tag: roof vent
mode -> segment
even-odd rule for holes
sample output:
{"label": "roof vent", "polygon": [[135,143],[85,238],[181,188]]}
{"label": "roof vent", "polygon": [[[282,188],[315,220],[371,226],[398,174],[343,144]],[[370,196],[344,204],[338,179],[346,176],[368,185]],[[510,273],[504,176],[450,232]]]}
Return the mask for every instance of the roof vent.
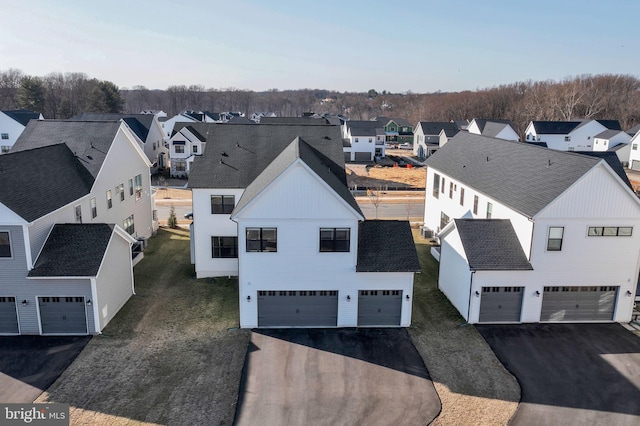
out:
{"label": "roof vent", "polygon": [[486,162],[489,162],[489,156],[486,157]]}
{"label": "roof vent", "polygon": [[228,154],[227,153],[223,151],[221,154],[223,157],[228,157]]}
{"label": "roof vent", "polygon": [[547,167],[550,167],[552,164],[551,160],[549,158]]}
{"label": "roof vent", "polygon": [[324,136],[324,139],[328,140],[332,139],[328,136]]}

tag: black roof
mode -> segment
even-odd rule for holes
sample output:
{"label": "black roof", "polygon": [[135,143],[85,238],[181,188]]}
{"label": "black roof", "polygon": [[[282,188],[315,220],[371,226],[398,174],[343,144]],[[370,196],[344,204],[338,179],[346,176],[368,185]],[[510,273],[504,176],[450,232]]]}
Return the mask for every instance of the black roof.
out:
{"label": "black roof", "polygon": [[420,272],[421,270],[409,222],[405,221],[377,220],[368,220],[359,223],[358,237],[357,272]]}
{"label": "black roof", "polygon": [[526,256],[518,239],[510,220],[506,219],[454,219],[467,259],[469,266],[471,270],[529,270],[533,269]]}
{"label": "black roof", "polygon": [[446,144],[426,160],[426,165],[451,177],[489,196],[528,217],[534,216],[567,189],[576,181],[600,162],[600,158],[575,153],[558,151],[520,142],[512,142],[464,132],[460,132]]}
{"label": "black roof", "polygon": [[77,158],[73,154],[67,145],[61,143],[56,145],[42,147],[24,151],[12,152],[0,156],[0,202],[27,221],[31,222],[68,204],[90,193],[93,184],[94,178]]}
{"label": "black roof", "polygon": [[76,121],[54,120],[34,120],[29,123],[12,148],[11,152],[15,152],[62,143],[66,144],[73,154],[77,156],[81,163],[91,174],[95,178],[98,174],[120,126],[118,121],[105,122],[101,121]]}
{"label": "black roof", "polygon": [[189,126],[195,129],[206,138],[208,145],[203,155],[195,158],[189,177],[189,188],[247,188],[269,164],[271,164],[296,137],[300,137],[320,154],[324,164],[346,187],[346,175],[344,169],[343,145],[339,127],[322,125],[266,125],[260,124],[227,126],[223,124],[209,123],[190,123]]}
{"label": "black roof", "polygon": [[582,123],[582,121],[532,121],[534,127],[537,134],[568,134]]}
{"label": "black roof", "polygon": [[98,272],[114,229],[114,225],[106,224],[56,224],[52,229],[37,260],[33,269],[29,272],[28,277],[89,277],[96,276]]}
{"label": "black roof", "polygon": [[29,122],[31,120],[36,120],[40,118],[40,114],[33,112],[29,110],[6,110],[2,112],[25,127]]}
{"label": "black roof", "polygon": [[633,190],[633,186],[632,186],[624,169],[618,157],[614,151],[575,151],[579,154],[597,158],[604,160],[623,181],[627,186]]}
{"label": "black roof", "polygon": [[422,129],[422,133],[425,135],[433,135],[438,136],[443,129],[445,132],[448,136],[447,130],[453,134],[458,133],[459,129],[456,123],[450,122],[432,122],[420,121],[416,127],[417,132],[418,128]]}
{"label": "black roof", "polygon": [[618,120],[596,120],[597,122],[601,124],[605,127],[610,130],[622,130],[622,128]]}
{"label": "black roof", "polygon": [[234,125],[243,124],[248,124],[252,125],[256,124],[255,122],[245,117],[232,116],[231,119],[226,122],[220,124]]}
{"label": "black roof", "polygon": [[155,116],[152,114],[130,114],[108,113],[83,113],[71,118],[72,120],[87,121],[105,121],[124,120],[134,133],[140,138],[143,143],[145,143],[152,125]]}
{"label": "black roof", "polygon": [[310,116],[304,117],[265,117],[260,117],[260,124],[282,124],[305,125],[331,125],[328,119],[323,117],[314,117]]}
{"label": "black roof", "polygon": [[637,134],[639,130],[640,132],[640,124],[639,124],[632,127],[626,131],[630,136],[635,136],[636,132]]}

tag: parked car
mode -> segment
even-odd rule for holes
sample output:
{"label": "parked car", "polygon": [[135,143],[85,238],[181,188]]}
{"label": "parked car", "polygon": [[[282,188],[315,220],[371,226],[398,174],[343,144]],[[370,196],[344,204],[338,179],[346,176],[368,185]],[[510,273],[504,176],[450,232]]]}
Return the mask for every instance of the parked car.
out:
{"label": "parked car", "polygon": [[403,143],[399,145],[399,149],[408,150],[412,150],[413,148],[411,144],[409,143]]}
{"label": "parked car", "polygon": [[193,220],[193,212],[188,212],[184,214],[184,216],[186,219]]}

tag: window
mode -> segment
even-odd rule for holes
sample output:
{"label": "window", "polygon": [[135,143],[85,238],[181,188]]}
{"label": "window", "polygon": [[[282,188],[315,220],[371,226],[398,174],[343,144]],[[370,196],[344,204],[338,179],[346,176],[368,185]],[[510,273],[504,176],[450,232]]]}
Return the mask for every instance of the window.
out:
{"label": "window", "polygon": [[246,252],[277,252],[277,228],[246,228]]}
{"label": "window", "polygon": [[113,205],[112,200],[112,192],[111,190],[107,190],[106,192],[107,208],[110,209],[111,209]]}
{"label": "window", "polygon": [[460,205],[463,206],[464,206],[464,188],[461,187],[460,192]]}
{"label": "window", "polygon": [[320,252],[350,252],[350,228],[320,228]]}
{"label": "window", "polygon": [[234,208],[235,204],[235,195],[211,195],[211,214],[231,214]]}
{"label": "window", "polygon": [[75,222],[78,223],[82,223],[82,218],[81,205],[77,205],[76,207],[75,205]]}
{"label": "window", "polygon": [[477,215],[478,211],[479,197],[476,195],[474,195],[473,213]]}
{"label": "window", "polygon": [[0,154],[8,153],[10,151],[11,147],[12,146],[0,146]]}
{"label": "window", "polygon": [[1,139],[4,140],[8,140],[9,138],[9,134],[7,133],[2,133],[1,135]]}
{"label": "window", "polygon": [[9,232],[7,231],[0,231],[0,258],[12,258]]}
{"label": "window", "polygon": [[184,153],[184,145],[174,145],[174,147],[175,153],[179,154]]}
{"label": "window", "polygon": [[527,134],[526,136],[526,140],[530,140],[531,134]]}
{"label": "window", "polygon": [[454,189],[454,185],[453,182],[450,182],[449,189],[449,197],[452,199]]}
{"label": "window", "polygon": [[563,234],[564,228],[562,227],[549,227],[547,249],[547,251],[561,251],[563,238]]}
{"label": "window", "polygon": [[212,258],[238,258],[238,238],[231,236],[227,237],[219,236],[212,236]]}
{"label": "window", "polygon": [[186,171],[186,162],[184,161],[180,161],[176,160],[175,163],[175,171],[178,172],[182,172]]}
{"label": "window", "polygon": [[116,194],[117,192],[120,196],[120,200],[121,202],[124,201],[125,197],[124,190],[124,183],[120,183],[116,188]]}
{"label": "window", "polygon": [[193,145],[192,147],[192,151],[194,154],[198,153],[198,147],[197,145]]}
{"label": "window", "polygon": [[637,150],[637,143],[633,143],[635,144],[632,144],[632,150]]}
{"label": "window", "polygon": [[440,175],[438,174],[434,174],[433,194],[433,197],[438,198],[439,198],[440,184]]}
{"label": "window", "polygon": [[569,142],[571,141],[571,137],[569,136],[565,136],[564,139],[565,142]]}
{"label": "window", "polygon": [[90,203],[91,209],[92,218],[96,218],[97,216],[97,209],[96,198],[94,197],[90,199]]}
{"label": "window", "polygon": [[156,144],[154,141],[152,147],[155,152],[156,149]]}
{"label": "window", "polygon": [[142,195],[142,175],[140,174],[135,176],[135,197],[136,201],[141,199]]}
{"label": "window", "polygon": [[486,218],[489,219],[492,217],[492,203],[488,202],[487,205]]}
{"label": "window", "polygon": [[632,236],[632,227],[588,227],[588,236]]}
{"label": "window", "polygon": [[134,192],[133,179],[129,179],[128,184],[129,182],[129,195],[132,196]]}
{"label": "window", "polygon": [[445,178],[442,178],[442,182],[441,191],[444,195],[445,192]]}
{"label": "window", "polygon": [[441,230],[449,223],[450,219],[444,212],[441,212],[441,216],[440,229]]}
{"label": "window", "polygon": [[125,231],[129,233],[131,235],[133,235],[135,231],[134,219],[134,215],[132,214],[124,220],[124,223],[123,223]]}

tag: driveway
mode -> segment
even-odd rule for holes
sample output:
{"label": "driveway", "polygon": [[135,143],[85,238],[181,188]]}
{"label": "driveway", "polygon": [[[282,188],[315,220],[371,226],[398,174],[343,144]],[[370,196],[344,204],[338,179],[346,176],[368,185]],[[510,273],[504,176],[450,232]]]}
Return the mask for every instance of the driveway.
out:
{"label": "driveway", "polygon": [[253,330],[245,364],[236,419],[238,425],[272,424],[285,425],[351,425],[355,424],[382,425],[398,424],[427,425],[440,413],[440,402],[423,361],[405,329],[288,329],[283,330]]}
{"label": "driveway", "polygon": [[31,403],[58,378],[78,355],[89,341],[91,336],[71,337],[29,336],[1,336],[0,341],[0,403]]}
{"label": "driveway", "polygon": [[511,423],[515,425],[524,424],[549,425],[583,424],[640,425],[640,338],[617,324],[524,324],[520,325],[482,325],[477,327],[506,368],[519,380],[522,390],[521,403]]}

